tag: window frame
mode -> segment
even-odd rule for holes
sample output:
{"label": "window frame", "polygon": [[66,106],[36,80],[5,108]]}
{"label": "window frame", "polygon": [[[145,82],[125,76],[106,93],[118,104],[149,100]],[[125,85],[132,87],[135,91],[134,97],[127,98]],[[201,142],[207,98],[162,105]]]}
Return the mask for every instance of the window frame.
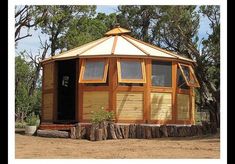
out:
{"label": "window frame", "polygon": [[[146,83],[146,75],[145,64],[144,59],[119,59],[121,58],[117,59],[117,63],[118,79],[118,83]],[[121,64],[120,62],[122,61],[127,61],[140,62],[141,66],[142,75],[142,79],[123,79],[121,75]]]}
{"label": "window frame", "polygon": [[[200,87],[200,86],[197,79],[193,69],[191,65],[180,63],[178,63],[178,65],[185,81],[188,86],[191,87]],[[193,78],[195,82],[193,84],[189,82],[186,76],[182,67],[183,66],[184,66],[190,69],[189,70],[190,79]]]}
{"label": "window frame", "polygon": [[[174,84],[173,78],[172,74],[173,76],[173,62],[171,61],[164,60],[152,59],[151,62],[151,87],[156,88],[173,88],[173,82]],[[153,63],[154,61],[163,63],[167,62],[165,63],[171,63],[171,86],[167,86],[153,85],[153,79],[152,81],[153,71]]]}
{"label": "window frame", "polygon": [[[81,66],[81,68],[79,78],[79,83],[106,83],[107,79],[108,71],[108,65],[109,67],[108,59],[82,59]],[[84,79],[84,75],[86,68],[86,62],[89,61],[93,61],[91,62],[99,61],[103,61],[105,63],[104,66],[104,71],[102,79],[98,79],[86,80]]]}

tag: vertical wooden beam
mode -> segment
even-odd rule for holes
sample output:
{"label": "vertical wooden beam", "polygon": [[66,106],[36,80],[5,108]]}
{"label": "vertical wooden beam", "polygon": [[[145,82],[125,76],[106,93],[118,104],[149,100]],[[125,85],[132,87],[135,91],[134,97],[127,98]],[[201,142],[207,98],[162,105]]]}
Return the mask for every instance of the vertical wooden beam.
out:
{"label": "vertical wooden beam", "polygon": [[176,123],[177,121],[177,62],[173,61],[172,64],[172,119],[173,123]]}
{"label": "vertical wooden beam", "polygon": [[[79,83],[78,82],[79,81],[79,78],[77,82],[78,83],[78,85],[78,99],[77,97],[78,105],[78,121],[81,122],[84,120],[82,118],[84,117],[82,116],[83,114],[83,84],[81,83]],[[79,59],[79,66],[78,64],[79,69],[77,73],[77,76],[80,77],[78,74],[80,74],[81,67],[82,63],[82,60],[85,60],[83,59]]]}
{"label": "vertical wooden beam", "polygon": [[79,75],[79,58],[75,59],[76,61],[75,60],[76,66],[76,72],[75,77],[76,75],[75,80],[76,78],[75,83],[75,121],[79,121],[79,116],[78,118],[79,114],[79,105],[78,107],[79,101],[78,97],[79,93],[79,89],[78,91],[79,86],[77,85],[79,85],[78,81]]}
{"label": "vertical wooden beam", "polygon": [[146,75],[146,83],[144,83],[144,109],[143,114],[144,112],[144,118],[143,118],[145,123],[151,122],[150,121],[151,117],[150,116],[151,109],[149,108],[151,108],[150,101],[150,96],[151,92],[150,94],[151,84],[151,65],[152,60],[150,59],[145,59]]}
{"label": "vertical wooden beam", "polygon": [[45,76],[44,71],[45,73],[44,65],[42,65],[42,90],[41,97],[42,95],[41,100],[42,98],[41,105],[41,117],[40,115],[41,119],[40,117],[40,123],[44,121],[44,111],[43,113],[44,109],[44,83],[45,79],[44,74]]}
{"label": "vertical wooden beam", "polygon": [[57,91],[58,85],[57,87],[58,83],[57,81],[58,79],[58,64],[57,62],[53,62],[53,72],[54,76],[52,77],[54,77],[53,82],[53,121],[57,121]]}
{"label": "vertical wooden beam", "polygon": [[109,107],[111,108],[108,110],[114,112],[115,116],[115,118],[114,118],[117,122],[116,111],[116,97],[118,84],[117,69],[117,59],[115,58],[110,58],[109,61]]}
{"label": "vertical wooden beam", "polygon": [[194,100],[193,102],[193,98],[195,98],[194,96],[195,96],[194,93],[194,87],[190,87],[190,98],[189,99],[190,103],[189,101],[190,106],[189,110],[190,118],[190,122],[191,124],[195,124],[195,112],[193,108],[192,107],[194,102],[194,109],[195,107],[195,99]]}

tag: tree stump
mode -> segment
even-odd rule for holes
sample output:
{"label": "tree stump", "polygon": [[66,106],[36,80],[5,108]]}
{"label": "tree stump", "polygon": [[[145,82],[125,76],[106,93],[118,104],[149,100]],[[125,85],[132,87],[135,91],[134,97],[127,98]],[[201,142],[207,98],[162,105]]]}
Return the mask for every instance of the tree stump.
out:
{"label": "tree stump", "polygon": [[197,127],[194,125],[192,125],[191,128],[191,135],[193,136],[197,135]]}
{"label": "tree stump", "polygon": [[167,129],[166,125],[161,125],[160,127],[161,137],[168,137]]}
{"label": "tree stump", "polygon": [[98,125],[96,124],[92,124],[90,131],[90,139],[91,141],[95,141],[96,137],[95,139],[95,132],[97,128],[98,130]]}
{"label": "tree stump", "polygon": [[85,128],[86,130],[85,139],[88,139],[89,141],[90,137],[91,126],[86,126]]}
{"label": "tree stump", "polygon": [[75,139],[76,139],[76,128],[75,127],[71,127],[70,130],[70,138]]}
{"label": "tree stump", "polygon": [[117,138],[114,127],[114,123],[109,123],[108,126],[108,139],[117,139]]}
{"label": "tree stump", "polygon": [[176,126],[167,126],[167,132],[169,137],[174,137],[175,135],[175,131],[174,127]]}
{"label": "tree stump", "polygon": [[102,132],[103,135],[102,137],[104,141],[105,140],[108,138],[107,128],[107,124],[109,124],[105,121],[100,124],[100,129],[103,129],[103,134]]}
{"label": "tree stump", "polygon": [[124,128],[124,138],[129,138],[129,125],[125,125]]}
{"label": "tree stump", "polygon": [[136,138],[136,128],[135,124],[130,124],[129,129],[129,138]]}
{"label": "tree stump", "polygon": [[117,139],[122,139],[123,138],[122,135],[119,125],[115,124],[115,126],[114,126]]}
{"label": "tree stump", "polygon": [[98,128],[100,129],[95,129],[95,141],[99,141],[103,140],[103,129]]}
{"label": "tree stump", "polygon": [[145,126],[145,138],[147,139],[151,139],[152,137],[151,131],[151,127],[149,126]]}
{"label": "tree stump", "polygon": [[151,130],[152,138],[156,138],[156,132],[155,134],[156,128],[156,126],[151,126]]}
{"label": "tree stump", "polygon": [[146,134],[145,127],[144,125],[141,125],[141,137],[142,139],[146,138]]}
{"label": "tree stump", "polygon": [[139,125],[136,125],[136,138],[141,139],[142,138],[141,134],[142,136],[142,129],[141,125],[137,124]]}
{"label": "tree stump", "polygon": [[52,130],[37,130],[37,136],[43,137],[56,138],[69,138],[70,136],[69,137],[69,132],[64,131]]}
{"label": "tree stump", "polygon": [[160,132],[160,128],[161,127],[157,126],[155,128],[155,136],[156,138],[160,138],[161,136]]}

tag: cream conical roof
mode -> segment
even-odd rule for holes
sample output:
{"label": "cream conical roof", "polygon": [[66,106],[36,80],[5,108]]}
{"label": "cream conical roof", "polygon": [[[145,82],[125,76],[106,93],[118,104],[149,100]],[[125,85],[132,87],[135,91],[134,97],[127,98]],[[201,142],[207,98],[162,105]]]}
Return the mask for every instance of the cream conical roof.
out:
{"label": "cream conical roof", "polygon": [[168,58],[179,59],[188,61],[193,62],[193,60],[183,57],[155,46],[136,39],[126,34],[131,32],[130,31],[126,29],[119,27],[115,27],[115,28],[105,33],[105,37],[83,45],[78,47],[54,56],[48,59],[44,60],[45,61],[52,59],[57,60],[63,60],[82,57],[108,56],[112,55],[113,56],[137,56],[141,57],[146,56],[151,56],[155,57]]}

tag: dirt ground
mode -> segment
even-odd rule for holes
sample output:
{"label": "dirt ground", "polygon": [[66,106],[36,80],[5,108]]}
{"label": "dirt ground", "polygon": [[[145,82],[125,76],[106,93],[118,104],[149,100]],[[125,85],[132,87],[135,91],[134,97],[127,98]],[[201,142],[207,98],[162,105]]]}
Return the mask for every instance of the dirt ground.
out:
{"label": "dirt ground", "polygon": [[191,159],[200,158],[220,158],[220,139],[219,135],[199,137],[166,138],[146,139],[130,139],[114,140],[98,141],[94,142],[86,140],[61,139],[57,138],[47,138],[32,136],[28,136],[20,134],[16,134],[16,154],[15,158],[24,158],[37,159],[41,158],[48,159],[55,159],[59,158],[70,159],[86,159],[90,158],[101,159],[141,159],[139,158],[148,159],[178,159],[182,158],[183,159],[187,158]]}

